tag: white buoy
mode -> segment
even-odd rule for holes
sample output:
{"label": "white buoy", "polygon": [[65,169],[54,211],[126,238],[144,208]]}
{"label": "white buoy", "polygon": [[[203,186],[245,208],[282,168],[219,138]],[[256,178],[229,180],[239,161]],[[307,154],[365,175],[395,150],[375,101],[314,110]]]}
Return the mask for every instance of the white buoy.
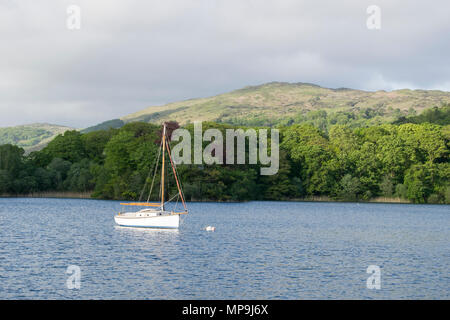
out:
{"label": "white buoy", "polygon": [[215,231],[215,227],[213,226],[208,226],[204,229],[207,231]]}

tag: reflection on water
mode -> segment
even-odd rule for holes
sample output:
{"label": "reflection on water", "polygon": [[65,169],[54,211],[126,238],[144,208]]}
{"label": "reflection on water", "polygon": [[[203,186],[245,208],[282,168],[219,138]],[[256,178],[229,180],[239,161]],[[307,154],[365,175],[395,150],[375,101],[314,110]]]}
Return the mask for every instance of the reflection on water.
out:
{"label": "reflection on water", "polygon": [[164,236],[168,234],[178,234],[180,230],[176,229],[161,229],[155,228],[133,227],[128,227],[115,225],[113,228],[119,232],[129,233],[132,234],[134,233],[139,234],[143,234],[141,233],[147,234],[153,237],[160,237]]}
{"label": "reflection on water", "polygon": [[[350,298],[377,299],[448,299],[450,253],[448,249],[450,206],[383,204],[265,202],[233,203],[190,203],[190,212],[179,230],[120,227],[114,224],[113,215],[120,209],[119,202],[108,201],[54,199],[0,199],[0,298],[5,299],[219,299],[301,299],[309,298],[338,299]],[[381,267],[381,290],[368,290],[366,286],[368,265],[376,265]],[[68,290],[66,286],[68,265],[78,265],[81,270],[81,289]],[[203,230],[206,225],[217,226],[215,233]]]}

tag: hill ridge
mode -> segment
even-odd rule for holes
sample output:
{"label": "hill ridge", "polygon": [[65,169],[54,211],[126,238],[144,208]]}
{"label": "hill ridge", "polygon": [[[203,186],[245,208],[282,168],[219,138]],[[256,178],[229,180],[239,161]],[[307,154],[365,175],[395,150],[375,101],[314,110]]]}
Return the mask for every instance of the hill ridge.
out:
{"label": "hill ridge", "polygon": [[199,120],[238,123],[242,119],[242,123],[251,122],[252,117],[266,119],[260,124],[271,125],[284,121],[289,121],[310,111],[324,110],[330,113],[337,112],[353,112],[364,109],[374,109],[386,120],[392,121],[400,115],[407,116],[409,111],[419,113],[425,109],[443,104],[450,103],[450,92],[439,90],[407,89],[367,91],[358,89],[344,88],[329,88],[310,83],[298,82],[294,83],[274,81],[257,85],[248,86],[213,96],[184,100],[146,108],[140,111],[126,115],[119,119],[125,122],[142,121],[155,123],[170,120],[174,120],[183,124]]}
{"label": "hill ridge", "polygon": [[18,125],[9,127],[0,127],[0,144],[13,144],[23,148],[26,153],[42,149],[44,147],[57,135],[69,130],[74,130],[76,129],[66,126],[47,123],[41,123],[37,122],[35,123]]}

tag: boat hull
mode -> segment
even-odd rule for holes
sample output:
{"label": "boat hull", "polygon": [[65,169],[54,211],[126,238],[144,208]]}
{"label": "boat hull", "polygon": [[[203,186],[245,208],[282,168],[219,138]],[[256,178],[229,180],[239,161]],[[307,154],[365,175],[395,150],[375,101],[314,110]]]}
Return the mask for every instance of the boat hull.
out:
{"label": "boat hull", "polygon": [[179,228],[180,218],[179,214],[173,214],[171,215],[163,215],[147,217],[131,217],[118,215],[114,216],[115,222],[120,226],[132,227],[151,228],[171,229],[175,229]]}

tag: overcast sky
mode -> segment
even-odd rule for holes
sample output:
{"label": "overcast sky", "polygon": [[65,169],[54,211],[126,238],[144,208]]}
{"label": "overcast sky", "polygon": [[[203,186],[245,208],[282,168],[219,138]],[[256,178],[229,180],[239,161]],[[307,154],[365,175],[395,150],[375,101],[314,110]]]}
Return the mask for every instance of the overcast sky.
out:
{"label": "overcast sky", "polygon": [[[149,0],[62,1],[48,0],[0,0],[0,127],[37,122],[46,122],[82,128],[125,115],[149,106],[185,99],[214,95],[243,87],[272,81],[309,82],[328,87],[345,87],[369,90],[409,88],[437,89],[450,91],[450,5],[448,0],[420,1],[349,0],[345,1],[255,0]],[[81,29],[73,30],[67,29],[67,7],[73,3],[81,8]],[[366,11],[370,5],[377,5],[381,10],[381,30],[369,30],[365,22],[370,15]]]}

